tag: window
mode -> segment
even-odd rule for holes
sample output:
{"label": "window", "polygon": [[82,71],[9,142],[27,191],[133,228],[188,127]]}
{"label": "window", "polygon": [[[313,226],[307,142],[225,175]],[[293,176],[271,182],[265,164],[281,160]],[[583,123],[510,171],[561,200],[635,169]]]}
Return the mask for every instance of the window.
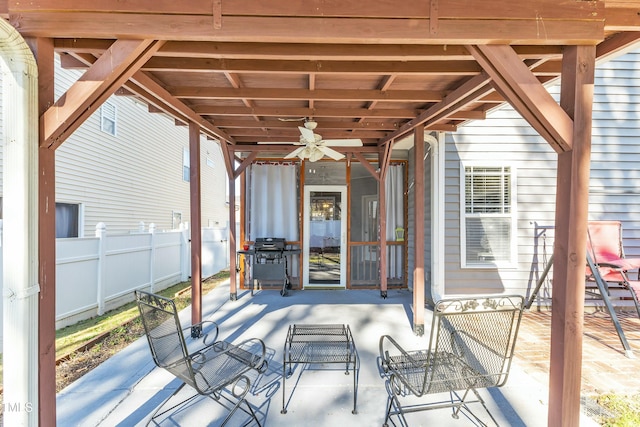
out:
{"label": "window", "polygon": [[104,102],[100,109],[101,113],[101,131],[105,132],[114,136],[116,135],[116,131],[117,111],[115,104],[108,102]]}
{"label": "window", "polygon": [[62,203],[56,203],[56,238],[68,238],[79,237],[80,206],[78,204]]}
{"label": "window", "polygon": [[175,230],[179,228],[181,223],[182,223],[182,213],[178,211],[172,211],[172,229]]}
{"label": "window", "polygon": [[185,148],[183,148],[183,181],[188,182],[190,181],[190,156],[189,149]]}
{"label": "window", "polygon": [[516,225],[515,198],[514,190],[515,186],[513,168],[509,166],[487,166],[483,165],[475,166],[463,165],[461,174],[462,178],[461,247],[462,267],[495,267],[499,266],[516,267],[516,258],[515,229]]}

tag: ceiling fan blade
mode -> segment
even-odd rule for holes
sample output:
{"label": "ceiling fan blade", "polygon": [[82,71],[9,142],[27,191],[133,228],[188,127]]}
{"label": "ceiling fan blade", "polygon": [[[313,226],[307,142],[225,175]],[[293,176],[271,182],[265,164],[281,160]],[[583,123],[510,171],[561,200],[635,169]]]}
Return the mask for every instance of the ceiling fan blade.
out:
{"label": "ceiling fan blade", "polygon": [[300,121],[306,120],[306,117],[301,117],[297,118],[278,118],[279,121],[287,122],[291,122]]}
{"label": "ceiling fan blade", "polygon": [[335,160],[340,160],[345,157],[344,155],[326,146],[319,146],[318,149],[328,156]]}
{"label": "ceiling fan blade", "polygon": [[354,147],[360,146],[364,145],[360,139],[325,139],[327,140],[323,140],[323,145],[328,146]]}
{"label": "ceiling fan blade", "polygon": [[317,142],[313,131],[300,126],[298,126],[298,130],[299,129],[304,140],[304,141],[313,143]]}
{"label": "ceiling fan blade", "polygon": [[288,154],[283,158],[288,159],[289,159],[297,156],[307,148],[305,145],[294,150]]}

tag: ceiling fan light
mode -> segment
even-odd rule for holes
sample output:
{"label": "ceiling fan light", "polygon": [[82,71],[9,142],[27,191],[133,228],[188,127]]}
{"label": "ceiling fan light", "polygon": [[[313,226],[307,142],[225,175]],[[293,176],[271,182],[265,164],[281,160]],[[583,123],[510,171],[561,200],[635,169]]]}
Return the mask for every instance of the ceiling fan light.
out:
{"label": "ceiling fan light", "polygon": [[317,122],[311,119],[305,121],[304,126],[306,128],[313,131],[314,130],[315,130],[317,126]]}
{"label": "ceiling fan light", "polygon": [[316,147],[313,148],[309,154],[309,161],[311,162],[315,162],[323,158],[324,156],[324,152]]}

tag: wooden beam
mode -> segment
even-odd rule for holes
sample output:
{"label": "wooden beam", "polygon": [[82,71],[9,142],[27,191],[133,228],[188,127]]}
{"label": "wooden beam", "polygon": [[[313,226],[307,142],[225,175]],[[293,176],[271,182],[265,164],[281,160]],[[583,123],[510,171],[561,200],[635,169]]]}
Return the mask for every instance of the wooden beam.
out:
{"label": "wooden beam", "polygon": [[361,164],[379,183],[380,181],[380,174],[362,154],[358,152],[353,152],[355,153],[350,153],[352,154],[356,157]]}
{"label": "wooden beam", "polygon": [[[244,128],[255,129],[274,128],[294,130],[299,133],[297,127],[302,125],[302,121],[294,121],[296,122],[277,120],[263,120],[259,122],[242,119],[232,119],[223,118],[214,120],[214,124],[219,127],[227,129],[232,128]],[[326,129],[350,130],[356,129],[361,130],[393,130],[399,128],[398,121],[380,120],[373,119],[365,122],[339,121],[322,120],[318,122],[323,132]],[[473,117],[478,118],[484,117],[485,113],[480,111],[475,111],[468,114],[461,114],[458,118],[469,118]]]}
{"label": "wooden beam", "polygon": [[[144,72],[138,71],[132,77],[130,81],[124,83],[124,88],[143,99],[148,103],[150,112],[164,112],[184,123],[194,122],[199,124],[203,133],[216,139],[219,139],[232,144],[236,142],[227,134],[214,126],[209,122],[196,113],[189,107],[181,101],[174,98],[153,78]],[[83,55],[76,57],[88,64],[93,64],[97,59]]]}
{"label": "wooden beam", "polygon": [[[181,101],[175,98],[164,88],[152,78],[143,72],[139,72],[131,77],[132,82],[152,95],[148,100],[155,103],[156,107],[169,112],[174,110],[180,116],[186,117],[189,120],[199,124],[203,133],[231,144],[236,143],[230,135],[214,126],[209,122],[196,113],[188,106]],[[134,93],[138,93],[134,86],[127,85]]]}
{"label": "wooden beam", "polygon": [[240,99],[275,100],[313,100],[364,101],[376,100],[393,102],[394,101],[439,102],[444,98],[440,91],[420,90],[393,90],[387,91],[360,89],[318,89],[314,90],[290,88],[286,90],[279,88],[225,88],[184,86],[186,87],[167,87],[168,91],[177,98],[200,99]]}
{"label": "wooden beam", "polygon": [[625,4],[620,2],[605,1],[605,31],[609,32],[624,31],[640,31],[640,7],[636,2],[630,1]]}
{"label": "wooden beam", "polygon": [[256,152],[252,152],[242,161],[238,168],[234,172],[234,180],[238,178],[244,171],[257,157],[258,153]]}
{"label": "wooden beam", "polygon": [[387,137],[379,143],[383,144],[394,139],[398,139],[404,135],[410,132],[417,126],[423,124],[430,129],[430,125],[448,115],[459,111],[475,100],[477,100],[493,90],[488,83],[491,78],[484,72],[479,75],[471,78],[445,96],[442,101],[435,104],[430,107],[413,119],[404,124],[401,128],[387,136]]}
{"label": "wooden beam", "polygon": [[[262,128],[240,127],[234,129],[234,137],[236,141],[240,141],[245,137],[250,137],[255,141],[295,142],[299,142],[300,137],[300,133],[298,129],[293,127],[272,129],[265,127]],[[351,139],[356,138],[374,140],[384,137],[387,133],[383,130],[356,129],[353,132],[348,130],[326,129],[322,128],[315,131],[315,132],[322,135],[323,139]]]}
{"label": "wooden beam", "polygon": [[[238,152],[284,152],[288,150],[290,151],[295,148],[300,147],[297,145],[277,144],[269,145],[249,143],[251,144],[240,144],[229,146],[229,149]],[[352,153],[378,153],[380,149],[376,146],[368,145],[367,146],[357,147],[339,147],[333,146],[331,148],[343,154]]]}
{"label": "wooden beam", "polygon": [[219,116],[254,116],[271,117],[320,117],[343,118],[358,118],[362,117],[377,118],[413,118],[422,112],[420,110],[403,108],[391,109],[390,108],[382,109],[369,110],[365,108],[310,108],[256,107],[252,108],[246,107],[220,106],[216,106],[205,104],[194,104],[193,109],[197,114]]}
{"label": "wooden beam", "polygon": [[548,426],[580,426],[580,392],[585,284],[585,269],[587,234],[592,117],[595,65],[595,46],[568,46],[565,51],[563,62],[563,75],[561,87],[561,106],[573,120],[573,149],[558,154],[555,226],[554,263],[553,280],[554,286],[552,306]]}
{"label": "wooden beam", "polygon": [[[432,33],[428,2],[420,6],[415,4],[404,14],[398,14],[398,2],[378,2],[363,9],[359,4],[329,2],[322,8],[318,2],[288,1],[272,1],[262,7],[256,7],[255,2],[242,1],[224,2],[220,29],[214,29],[211,3],[205,14],[190,14],[185,12],[189,7],[173,7],[173,12],[149,2],[135,2],[134,11],[123,11],[122,2],[103,1],[104,6],[91,5],[71,11],[45,0],[26,2],[11,0],[9,7],[9,21],[26,36],[111,38],[117,35],[122,38],[138,37],[142,34],[154,39],[262,42],[333,43],[377,43],[442,44],[487,43],[516,44],[526,40],[527,44],[548,45],[596,44],[604,39],[604,2],[590,2],[576,1],[561,3],[544,0],[533,0],[515,7],[505,0],[493,1],[480,8],[469,7],[463,0],[442,3],[439,8],[437,32]],[[258,10],[266,10],[262,16]],[[445,13],[450,6],[451,14]]]}
{"label": "wooden beam", "polygon": [[243,72],[260,73],[297,74],[305,73],[363,75],[382,74],[433,75],[477,75],[481,70],[477,62],[471,59],[447,62],[441,61],[368,61],[291,60],[229,59],[166,57],[156,57],[149,60],[143,67],[143,71],[158,72],[165,72],[176,71],[196,73],[207,73],[218,72],[239,73]]}
{"label": "wooden beam", "polygon": [[[273,0],[266,4],[257,4],[251,0],[236,0],[232,2],[223,2],[221,15],[252,16],[285,16],[334,17],[352,18],[357,17],[380,18],[392,17],[398,19],[402,18],[425,19],[429,18],[431,0],[417,0],[411,4],[392,2],[381,2],[373,3],[366,8],[357,3],[343,2],[310,2],[306,0]],[[438,5],[438,19],[497,19],[501,20],[516,19],[547,19],[552,18],[560,20],[600,20],[604,18],[604,2],[559,2],[551,0],[531,0],[515,8],[510,0],[495,0],[488,2],[481,8],[470,8],[467,0],[449,0]],[[9,11],[25,13],[36,11],[50,11],[59,12],[78,11],[98,13],[116,12],[130,14],[139,13],[173,15],[184,14],[211,17],[216,7],[215,0],[206,0],[185,4],[173,2],[159,2],[152,0],[143,0],[134,2],[110,1],[97,2],[90,0],[75,0],[72,9],[67,5],[56,0],[42,0],[27,2],[16,0],[8,0]]]}
{"label": "wooden beam", "polygon": [[44,132],[44,145],[55,149],[92,114],[96,111],[98,107],[138,70],[142,64],[148,60],[163,42],[148,40],[117,40],[105,54],[99,58],[83,76],[69,88],[65,94],[52,106],[42,116]]}
{"label": "wooden beam", "polygon": [[[607,39],[598,45],[596,49],[596,57],[599,62],[607,59],[612,56],[614,56],[633,46],[640,41],[640,31],[633,32],[626,32],[617,34]],[[640,13],[639,9],[638,13]]]}
{"label": "wooden beam", "polygon": [[[167,41],[157,53],[155,57],[212,58],[242,59],[315,60],[388,61],[432,61],[473,60],[472,56],[464,46],[458,45],[356,44],[327,44],[317,43],[311,46],[303,43],[264,43],[185,41]],[[64,52],[87,53],[99,56],[110,46],[113,40],[103,39],[65,39],[55,39],[55,51]],[[562,46],[555,46],[518,45],[513,47],[522,59],[541,58],[557,59],[562,57]]]}
{"label": "wooden beam", "polygon": [[223,159],[227,173],[228,179],[232,182],[235,178],[235,168],[234,164],[235,164],[232,153],[233,153],[234,147],[223,143],[221,143],[220,146],[223,155]]}
{"label": "wooden beam", "polygon": [[571,149],[573,133],[572,135],[573,122],[516,54],[510,46],[502,45],[486,46],[468,46],[468,48],[483,68],[491,77],[495,87],[520,114],[535,129],[543,136],[556,152],[567,151]]}

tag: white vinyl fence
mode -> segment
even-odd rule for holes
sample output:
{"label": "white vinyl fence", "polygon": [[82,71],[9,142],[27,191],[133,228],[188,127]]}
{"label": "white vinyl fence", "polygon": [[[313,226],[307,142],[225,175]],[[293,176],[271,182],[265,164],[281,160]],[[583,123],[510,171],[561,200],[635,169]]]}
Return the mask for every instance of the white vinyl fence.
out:
{"label": "white vinyl fence", "polygon": [[[159,291],[189,278],[191,266],[190,253],[190,230],[156,231],[152,223],[146,232],[142,223],[140,230],[126,234],[108,234],[104,222],[96,226],[96,237],[56,239],[56,329],[60,328],[108,311],[133,300],[133,291],[137,289]],[[202,277],[207,278],[229,267],[228,228],[202,228]],[[2,284],[2,251],[0,251],[0,284]],[[2,308],[0,303],[0,323],[2,318]],[[0,237],[2,233],[2,223],[0,219]],[[11,242],[4,242],[0,239],[0,246]]]}

